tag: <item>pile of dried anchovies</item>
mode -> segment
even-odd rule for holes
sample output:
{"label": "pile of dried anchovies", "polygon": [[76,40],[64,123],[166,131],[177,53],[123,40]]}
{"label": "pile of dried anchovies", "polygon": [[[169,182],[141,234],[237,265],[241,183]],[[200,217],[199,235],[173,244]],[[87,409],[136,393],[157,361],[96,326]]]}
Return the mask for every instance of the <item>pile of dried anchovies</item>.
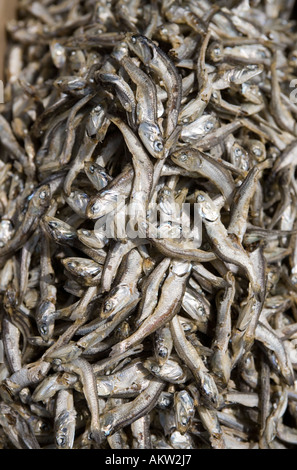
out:
{"label": "pile of dried anchovies", "polygon": [[290,18],[294,3],[290,0],[246,0],[240,1],[182,0],[19,0],[18,19],[8,24],[9,44],[6,63],[5,100],[0,113],[0,266],[1,335],[0,394],[0,448],[199,449],[291,448],[297,445],[297,128],[297,27]]}

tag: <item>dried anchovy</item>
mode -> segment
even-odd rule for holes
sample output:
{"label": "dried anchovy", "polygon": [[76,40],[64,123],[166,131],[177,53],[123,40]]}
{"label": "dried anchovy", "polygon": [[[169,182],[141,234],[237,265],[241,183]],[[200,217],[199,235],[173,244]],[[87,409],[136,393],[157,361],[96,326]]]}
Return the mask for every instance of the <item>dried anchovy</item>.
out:
{"label": "dried anchovy", "polygon": [[[17,19],[7,24],[8,41],[4,102],[0,107],[0,354],[0,447],[6,449],[93,449],[242,449],[295,448],[297,443],[297,183],[296,179],[297,113],[295,86],[297,82],[297,24],[293,17],[294,1],[267,1],[83,0],[18,0]],[[159,217],[154,218],[154,206],[158,207]]]}

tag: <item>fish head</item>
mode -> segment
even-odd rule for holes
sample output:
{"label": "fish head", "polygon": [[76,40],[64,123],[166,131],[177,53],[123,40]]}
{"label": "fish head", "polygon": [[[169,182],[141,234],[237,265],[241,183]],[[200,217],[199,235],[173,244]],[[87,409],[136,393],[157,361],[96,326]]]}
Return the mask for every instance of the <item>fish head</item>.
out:
{"label": "fish head", "polygon": [[173,162],[174,163],[179,166],[185,169],[192,170],[194,169],[192,168],[198,169],[202,166],[203,162],[203,161],[198,152],[197,151],[193,152],[192,150],[187,148],[188,149],[181,149],[173,153],[170,157]]}
{"label": "fish head", "polygon": [[49,362],[56,364],[54,365],[60,364],[64,364],[68,362],[70,362],[78,358],[81,354],[81,349],[73,342],[70,343],[59,347],[57,349],[50,352],[46,355],[45,360]]}
{"label": "fish head", "polygon": [[104,231],[99,229],[99,227],[96,231],[96,225],[94,233],[86,229],[78,229],[77,232],[77,236],[80,241],[88,247],[92,248],[101,249],[107,244],[108,240],[105,236]]}
{"label": "fish head", "polygon": [[64,243],[68,241],[76,238],[76,230],[65,222],[57,218],[49,216],[44,216],[42,220],[43,226],[48,234],[58,243]]}
{"label": "fish head", "polygon": [[161,132],[158,125],[154,123],[150,122],[141,122],[138,128],[138,133],[141,140],[143,144],[151,155],[156,158],[161,159],[163,156],[164,144]]}
{"label": "fish head", "polygon": [[159,372],[160,372],[161,368],[160,364],[153,358],[151,357],[152,358],[148,358],[144,361],[143,366],[148,370],[155,376],[158,376]]}
{"label": "fish head", "polygon": [[265,160],[266,156],[266,149],[264,143],[259,140],[251,139],[248,144],[248,149],[252,157],[255,162],[261,162]]}
{"label": "fish head", "polygon": [[45,300],[40,303],[37,308],[36,317],[36,322],[38,330],[40,334],[44,341],[49,341],[52,337],[54,331],[55,321],[55,316],[54,314],[56,310],[55,306],[51,301]]}
{"label": "fish head", "polygon": [[90,197],[84,191],[78,190],[74,190],[66,197],[66,201],[69,206],[79,215],[82,217],[86,216],[85,215],[87,206],[90,200]]}
{"label": "fish head", "polygon": [[194,400],[186,390],[182,390],[175,393],[174,396],[174,404],[176,412],[177,424],[177,429],[182,433],[186,432],[195,413],[194,404]]}
{"label": "fish head", "polygon": [[98,195],[91,197],[87,206],[86,210],[86,214],[88,218],[93,219],[98,219],[109,214],[110,213],[115,210],[118,211],[123,207],[125,200],[123,196],[118,192],[114,189],[104,189],[99,192]]}
{"label": "fish head", "polygon": [[216,128],[218,127],[218,121],[216,117],[210,114],[205,114],[192,122],[188,124],[183,126],[182,130],[180,135],[182,140],[191,144],[195,144],[197,140],[199,140]]}
{"label": "fish head", "polygon": [[198,210],[198,212],[203,219],[204,220],[208,222],[212,222],[216,221],[219,217],[219,209],[212,200],[206,193],[202,191],[198,191],[197,194],[196,198]]}
{"label": "fish head", "polygon": [[161,211],[168,215],[169,215],[173,214],[176,210],[177,208],[175,204],[174,203],[174,191],[170,188],[167,186],[163,186],[165,187],[161,188],[159,192],[158,191],[157,201],[160,207]]}
{"label": "fish head", "polygon": [[49,207],[51,199],[51,190],[49,185],[45,184],[38,188],[33,194],[31,200],[30,198],[31,207],[34,211],[33,207],[39,209],[45,209]]}
{"label": "fish head", "polygon": [[63,77],[59,78],[54,81],[54,86],[63,92],[68,93],[79,91],[83,90],[86,86],[86,80],[82,78],[75,76],[66,76],[68,77]]}
{"label": "fish head", "polygon": [[231,149],[231,160],[234,165],[244,171],[248,171],[250,167],[250,159],[249,154],[239,143],[235,141]]}
{"label": "fish head", "polygon": [[167,392],[161,392],[161,393],[158,400],[158,408],[163,409],[167,409],[173,405],[173,401],[174,397],[173,398],[173,393]]}
{"label": "fish head", "polygon": [[0,222],[0,248],[2,248],[12,237],[14,233],[14,227],[12,221],[7,219],[5,219]]}
{"label": "fish head", "polygon": [[65,410],[56,418],[55,427],[55,436],[56,444],[59,449],[71,449],[74,441],[75,431],[75,413],[71,413],[69,410]]}
{"label": "fish head", "polygon": [[150,48],[145,37],[139,34],[127,33],[125,39],[129,49],[136,54],[143,63],[148,64],[149,64],[152,59],[152,53]]}
{"label": "fish head", "polygon": [[123,41],[121,42],[115,46],[113,51],[111,54],[111,56],[120,62],[124,57],[128,55],[128,47],[126,42]]}
{"label": "fish head", "polygon": [[228,71],[227,73],[230,83],[238,84],[240,85],[245,82],[262,73],[265,67],[261,64],[249,64],[243,67],[235,67]]}
{"label": "fish head", "polygon": [[111,320],[114,316],[116,314],[128,305],[131,298],[131,290],[128,285],[120,284],[113,289],[107,299],[103,303],[100,314],[101,318]]}
{"label": "fish head", "polygon": [[224,49],[222,44],[218,41],[213,41],[208,48],[207,53],[207,55],[211,62],[220,62],[224,57]]}
{"label": "fish head", "polygon": [[18,296],[16,290],[11,283],[6,290],[4,294],[3,301],[3,305],[5,309],[7,312],[11,311],[11,309],[16,307],[18,304]]}
{"label": "fish head", "polygon": [[88,136],[91,137],[96,137],[98,130],[102,127],[104,120],[106,116],[106,111],[104,107],[99,104],[92,109],[88,117],[88,119],[86,123],[86,131]]}
{"label": "fish head", "polygon": [[51,57],[55,65],[58,69],[61,69],[65,64],[67,59],[66,52],[65,48],[60,43],[58,40],[53,40],[50,45],[50,47]]}
{"label": "fish head", "polygon": [[173,260],[171,264],[170,265],[170,272],[172,272],[175,276],[182,277],[187,275],[191,272],[192,266],[192,265],[189,261],[177,260]]}
{"label": "fish head", "polygon": [[161,344],[161,345],[156,346],[156,356],[157,356],[160,363],[162,364],[167,360],[169,356],[169,352],[170,352],[166,346]]}
{"label": "fish head", "polygon": [[101,166],[95,163],[91,162],[86,162],[84,165],[84,170],[86,174],[89,179],[93,184],[98,191],[102,189],[107,185],[111,178],[107,174]]}

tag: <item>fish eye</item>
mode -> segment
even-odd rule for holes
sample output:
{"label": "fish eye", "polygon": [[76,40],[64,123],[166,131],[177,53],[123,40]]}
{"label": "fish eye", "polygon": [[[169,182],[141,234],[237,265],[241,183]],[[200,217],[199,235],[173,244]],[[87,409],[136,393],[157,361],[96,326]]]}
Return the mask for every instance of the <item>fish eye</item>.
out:
{"label": "fish eye", "polygon": [[53,360],[53,364],[56,366],[60,366],[62,364],[62,360],[60,358],[56,358]]}
{"label": "fish eye", "polygon": [[253,154],[256,156],[261,156],[262,154],[262,149],[261,151],[260,147],[254,147],[252,150]]}
{"label": "fish eye", "polygon": [[140,226],[145,229],[149,228],[148,227],[148,226],[147,222],[143,221],[144,222],[141,222]]}
{"label": "fish eye", "polygon": [[234,152],[236,157],[240,157],[242,154],[242,150],[240,148],[236,148]]}
{"label": "fish eye", "polygon": [[249,168],[249,164],[248,160],[247,160],[243,162],[241,166],[241,168],[245,171],[247,171]]}
{"label": "fish eye", "polygon": [[42,325],[40,328],[40,332],[42,335],[46,335],[48,332],[48,327],[46,325]]}
{"label": "fish eye", "polygon": [[50,428],[48,424],[44,422],[41,422],[40,426],[39,427],[40,431],[44,431],[45,432],[49,431]]}
{"label": "fish eye", "polygon": [[156,141],[154,144],[154,150],[158,152],[161,152],[163,149],[163,145],[161,141]]}
{"label": "fish eye", "polygon": [[158,373],[160,371],[160,367],[156,365],[152,365],[151,367],[151,371],[154,373]]}
{"label": "fish eye", "polygon": [[40,193],[39,198],[41,199],[45,199],[47,196],[47,192],[44,190]]}
{"label": "fish eye", "polygon": [[90,231],[83,229],[82,232],[83,235],[87,236],[91,236],[91,235]]}
{"label": "fish eye", "polygon": [[89,168],[90,173],[94,173],[95,172],[95,168],[92,164]]}
{"label": "fish eye", "polygon": [[97,206],[96,208],[97,204],[96,203],[92,205],[90,209],[93,214],[95,214],[97,211]]}
{"label": "fish eye", "polygon": [[191,325],[184,323],[182,326],[184,331],[186,332],[191,330]]}
{"label": "fish eye", "polygon": [[131,35],[131,39],[132,43],[134,43],[135,44],[137,40],[137,38],[134,34],[132,37]]}
{"label": "fish eye", "polygon": [[188,421],[187,422],[187,417],[186,419],[185,417],[181,419],[181,423],[182,425],[186,425]]}
{"label": "fish eye", "polygon": [[51,228],[56,228],[58,225],[58,223],[54,221],[50,221],[49,223],[48,221],[48,226]]}
{"label": "fish eye", "polygon": [[64,436],[60,436],[56,438],[57,445],[61,447],[64,447],[66,444],[66,440]]}
{"label": "fish eye", "polygon": [[204,315],[204,307],[203,309],[202,305],[199,305],[198,309],[197,307],[197,311],[200,315]]}
{"label": "fish eye", "polygon": [[210,121],[208,121],[205,125],[204,129],[208,132],[209,131],[214,127],[214,124]]}
{"label": "fish eye", "polygon": [[113,302],[111,300],[107,300],[109,301],[106,301],[104,307],[104,311],[108,312],[112,310],[113,306]]}
{"label": "fish eye", "polygon": [[199,194],[197,198],[198,203],[199,202],[201,202],[205,201],[205,197],[203,195]]}
{"label": "fish eye", "polygon": [[251,358],[248,356],[244,359],[244,362],[246,366],[251,366],[252,362]]}
{"label": "fish eye", "polygon": [[160,347],[158,351],[158,355],[162,358],[165,358],[166,357],[168,353],[168,349],[165,347]]}
{"label": "fish eye", "polygon": [[258,69],[258,65],[254,64],[250,64],[252,65],[247,65],[247,68],[250,70],[257,70]]}
{"label": "fish eye", "polygon": [[186,154],[181,154],[180,156],[180,160],[184,162],[185,161],[186,161],[188,157],[187,156]]}

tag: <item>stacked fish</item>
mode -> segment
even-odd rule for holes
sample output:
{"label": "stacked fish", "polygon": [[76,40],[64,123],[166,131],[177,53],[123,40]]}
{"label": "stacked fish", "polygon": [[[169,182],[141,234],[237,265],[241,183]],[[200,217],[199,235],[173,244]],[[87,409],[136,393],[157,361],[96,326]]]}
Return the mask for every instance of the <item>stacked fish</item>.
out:
{"label": "stacked fish", "polygon": [[294,1],[266,0],[220,1],[202,0],[19,0],[17,19],[7,25],[9,40],[6,63],[5,98],[0,110],[0,268],[1,333],[0,396],[0,442],[2,448],[117,449],[259,449],[292,448],[297,444],[297,157],[297,28],[291,17]]}

